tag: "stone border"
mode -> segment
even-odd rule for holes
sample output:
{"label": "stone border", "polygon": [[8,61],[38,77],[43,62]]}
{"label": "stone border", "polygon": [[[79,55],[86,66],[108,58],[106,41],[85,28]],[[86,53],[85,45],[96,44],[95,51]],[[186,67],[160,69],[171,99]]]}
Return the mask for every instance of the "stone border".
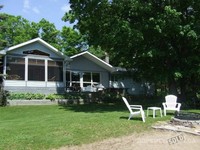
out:
{"label": "stone border", "polygon": [[7,100],[8,104],[8,105],[12,106],[23,105],[54,105],[58,104],[58,101],[57,100],[51,101],[53,100]]}
{"label": "stone border", "polygon": [[200,125],[200,120],[189,120],[179,119],[174,117],[173,116],[171,121],[172,123],[180,125],[181,124],[185,126],[199,125]]}
{"label": "stone border", "polygon": [[69,99],[59,99],[57,100],[7,100],[8,106],[26,105],[58,105],[56,104],[60,105],[64,105],[65,107],[65,105],[76,104],[82,104],[89,103],[87,102],[82,99],[73,99],[75,100]]}

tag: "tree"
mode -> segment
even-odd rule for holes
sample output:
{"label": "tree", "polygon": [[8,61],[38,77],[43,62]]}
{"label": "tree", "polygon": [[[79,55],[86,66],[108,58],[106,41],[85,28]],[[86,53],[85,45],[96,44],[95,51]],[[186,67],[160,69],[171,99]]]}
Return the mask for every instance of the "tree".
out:
{"label": "tree", "polygon": [[[1,33],[3,33],[5,31],[6,27],[5,25],[2,25],[2,22],[6,19],[6,15],[4,14],[0,14],[0,32]],[[4,40],[1,34],[0,35],[0,49],[3,49],[7,44],[6,40]],[[3,7],[3,5],[0,5],[0,11]]]}
{"label": "tree", "polygon": [[164,0],[166,1],[158,0],[123,0],[97,0],[93,1],[87,0],[70,0],[71,10],[64,15],[63,19],[67,21],[73,22],[77,20],[76,28],[86,37],[90,45],[99,46],[111,55],[111,62],[115,65],[120,65],[129,69],[133,68],[140,78],[146,79],[155,83],[162,82],[167,83],[168,87],[168,93],[177,94],[178,90],[181,95],[189,94],[187,92],[192,92],[195,98],[200,90],[199,88],[200,78],[200,61],[199,57],[200,47],[199,42],[200,44],[200,0]]}
{"label": "tree", "polygon": [[27,20],[21,17],[22,16],[18,16],[16,17],[11,15],[5,14],[1,14],[0,16],[5,18],[5,19],[0,21],[0,25],[3,32],[1,32],[0,36],[3,41],[5,41],[3,45],[2,44],[2,49],[6,47],[8,47],[24,42],[34,38],[37,37],[37,30],[31,27],[35,25],[33,24],[32,24]]}
{"label": "tree", "polygon": [[[89,52],[93,54],[99,58],[103,60],[105,60],[106,56],[106,52],[103,50],[102,49],[99,45],[98,47],[93,46],[89,46],[88,49]],[[109,56],[108,55],[108,57],[109,57]]]}
{"label": "tree", "polygon": [[84,50],[84,48],[86,44],[85,40],[84,42],[84,37],[76,30],[73,29],[69,27],[64,26],[62,29],[61,34],[61,40],[62,50],[66,55],[71,56],[80,52],[83,50]]}
{"label": "tree", "polygon": [[57,30],[54,24],[49,22],[45,19],[44,18],[39,21],[39,23],[31,22],[20,16],[14,16],[7,14],[0,14],[0,31],[1,29],[0,38],[0,42],[1,50],[7,47],[9,47],[35,38],[39,37],[59,50],[70,56],[76,54],[81,51],[86,49],[84,48],[87,47],[87,43],[82,35],[78,31],[71,28],[65,27],[63,27],[62,31]]}
{"label": "tree", "polygon": [[60,50],[61,49],[60,42],[60,31],[56,29],[55,25],[52,23],[51,23],[45,19],[43,19],[45,18],[41,19],[37,25],[38,27],[38,37],[42,38],[44,40],[48,43]]}

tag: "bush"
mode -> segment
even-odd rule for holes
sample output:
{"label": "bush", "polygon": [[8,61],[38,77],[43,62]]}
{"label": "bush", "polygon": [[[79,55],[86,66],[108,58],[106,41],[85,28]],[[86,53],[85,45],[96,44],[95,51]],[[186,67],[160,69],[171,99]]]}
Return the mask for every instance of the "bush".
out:
{"label": "bush", "polygon": [[121,100],[121,95],[113,93],[114,92],[106,92],[100,95],[99,96],[99,100],[104,103],[121,103],[122,99]]}
{"label": "bush", "polygon": [[1,88],[0,91],[0,106],[6,106],[7,104],[7,97],[9,94],[9,92]]}
{"label": "bush", "polygon": [[47,95],[38,93],[11,93],[8,98],[8,99],[13,100],[25,100],[40,99],[54,100],[59,99],[79,99],[83,97],[84,96],[78,93],[68,94],[70,93],[64,94],[51,94]]}
{"label": "bush", "polygon": [[33,93],[11,93],[8,98],[11,100],[14,100],[12,99],[16,100],[23,99],[27,100],[36,99],[44,99],[45,98],[45,94]]}
{"label": "bush", "polygon": [[46,96],[46,99],[48,99],[52,101],[56,99],[56,95],[54,94],[50,94]]}

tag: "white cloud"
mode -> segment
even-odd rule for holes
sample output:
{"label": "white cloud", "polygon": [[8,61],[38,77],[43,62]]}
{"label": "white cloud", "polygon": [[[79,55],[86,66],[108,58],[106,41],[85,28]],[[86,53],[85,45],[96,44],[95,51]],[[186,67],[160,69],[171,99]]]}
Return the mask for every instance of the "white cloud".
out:
{"label": "white cloud", "polygon": [[31,6],[30,0],[24,0],[23,3],[24,1],[23,6],[23,12],[28,13],[30,13],[32,11],[37,14],[40,14],[40,10],[36,7]]}
{"label": "white cloud", "polygon": [[71,11],[70,4],[66,4],[62,6],[61,9],[63,12],[68,12],[70,9]]}
{"label": "white cloud", "polygon": [[28,0],[24,0],[24,4],[23,5],[24,9],[29,9],[30,7],[30,1]]}
{"label": "white cloud", "polygon": [[36,7],[33,7],[32,11],[33,9],[33,13],[34,11],[36,14],[40,14],[40,10]]}

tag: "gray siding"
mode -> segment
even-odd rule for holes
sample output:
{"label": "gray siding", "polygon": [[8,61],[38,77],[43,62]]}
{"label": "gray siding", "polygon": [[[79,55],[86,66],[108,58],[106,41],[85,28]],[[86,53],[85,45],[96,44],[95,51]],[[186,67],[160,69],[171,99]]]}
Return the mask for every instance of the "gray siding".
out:
{"label": "gray siding", "polygon": [[109,72],[102,72],[101,74],[101,78],[102,84],[105,88],[109,88],[109,79],[110,81],[109,76],[110,76]]}
{"label": "gray siding", "polygon": [[117,81],[115,81],[111,83],[111,87],[118,88],[126,88],[128,93],[128,94],[135,95],[153,95],[154,93],[154,86],[149,84],[150,83],[144,82],[135,82],[133,79],[129,78],[123,78],[125,79],[120,79]]}
{"label": "gray siding", "polygon": [[86,71],[92,71],[103,72],[107,72],[107,70],[106,70],[93,62],[82,56],[75,58],[73,58],[73,61],[72,61],[70,66],[71,70],[75,70]]}
{"label": "gray siding", "polygon": [[54,52],[50,50],[45,46],[37,42],[34,43],[32,43],[16,49],[9,52],[7,54],[22,55],[23,53],[23,51],[32,50],[39,50],[46,53],[50,54],[50,57],[55,58],[59,58],[61,57]]}
{"label": "gray siding", "polygon": [[101,84],[106,88],[110,87],[109,86],[109,79],[110,73],[105,69],[96,64],[95,63],[95,62],[89,60],[83,56],[79,56],[81,57],[74,58],[70,65],[70,70],[84,71],[87,72],[87,71],[90,72],[96,72],[101,74]]}

